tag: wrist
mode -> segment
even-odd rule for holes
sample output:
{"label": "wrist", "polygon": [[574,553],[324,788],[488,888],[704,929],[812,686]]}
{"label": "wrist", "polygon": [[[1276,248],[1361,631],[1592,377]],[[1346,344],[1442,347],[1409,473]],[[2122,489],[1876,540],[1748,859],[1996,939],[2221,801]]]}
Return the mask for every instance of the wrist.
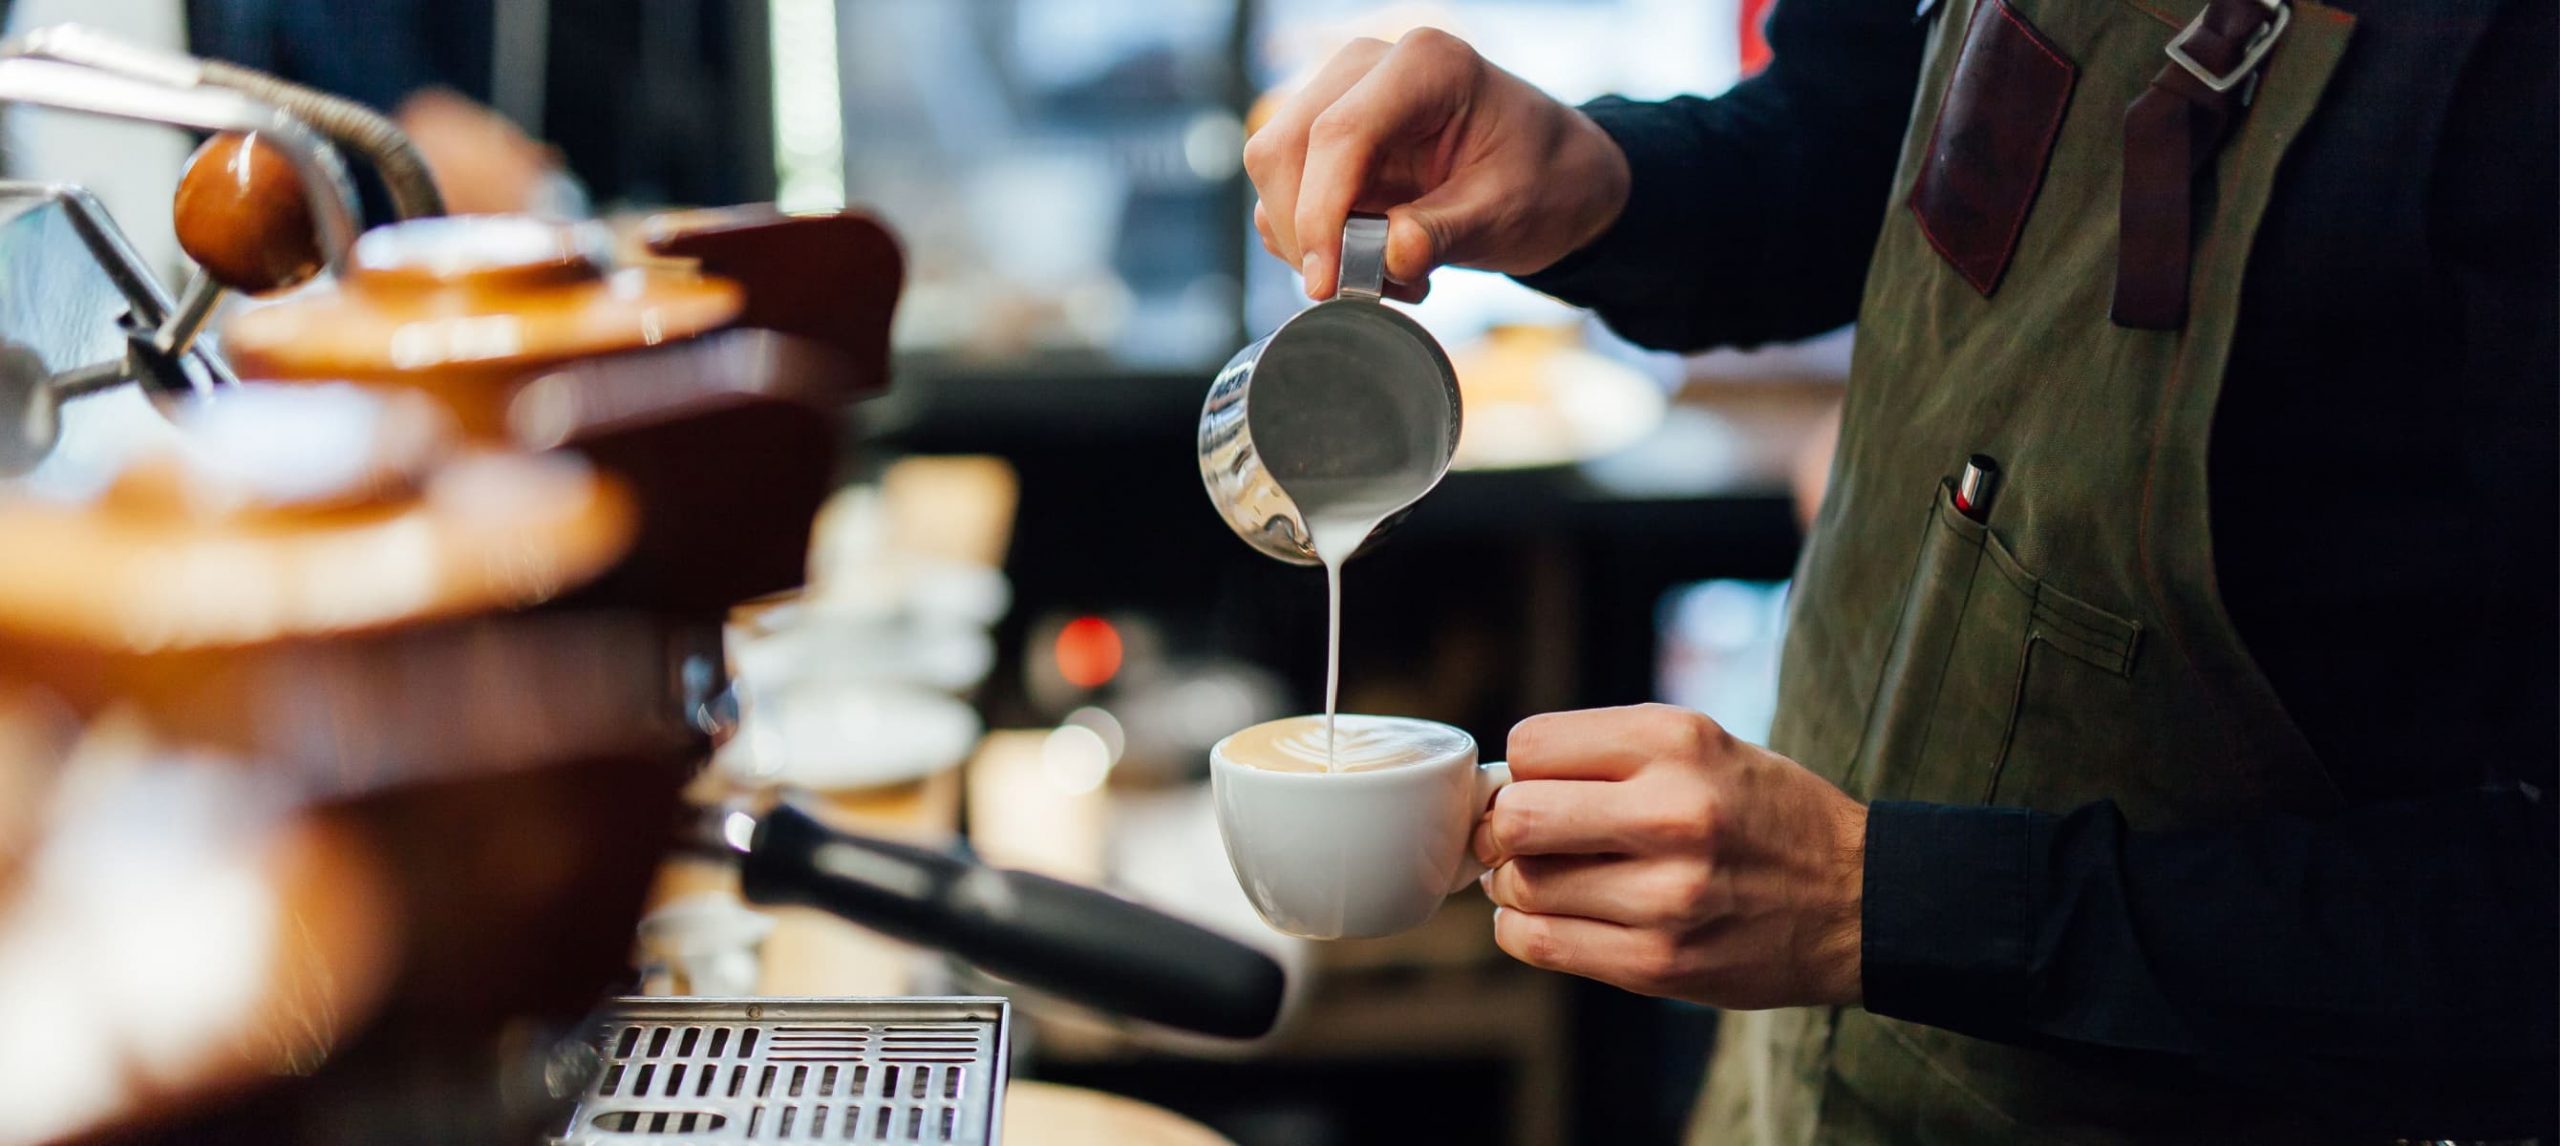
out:
{"label": "wrist", "polygon": [[1582,160],[1574,166],[1581,176],[1576,181],[1590,190],[1575,215],[1575,226],[1566,255],[1590,246],[1614,226],[1625,210],[1631,194],[1632,168],[1623,147],[1591,115],[1579,108],[1569,108],[1570,135]]}
{"label": "wrist", "polygon": [[1825,918],[1813,960],[1815,1001],[1822,1004],[1857,1005],[1863,999],[1863,921],[1868,813],[1866,806],[1844,797],[1834,815],[1830,853],[1834,856],[1826,901]]}

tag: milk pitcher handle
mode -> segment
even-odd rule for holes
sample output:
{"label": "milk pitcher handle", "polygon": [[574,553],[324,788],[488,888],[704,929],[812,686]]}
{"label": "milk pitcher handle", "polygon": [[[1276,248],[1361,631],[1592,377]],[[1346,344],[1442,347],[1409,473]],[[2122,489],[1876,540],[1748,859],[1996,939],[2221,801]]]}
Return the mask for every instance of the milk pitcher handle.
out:
{"label": "milk pitcher handle", "polygon": [[1389,222],[1384,215],[1354,212],[1346,220],[1343,231],[1337,283],[1337,297],[1378,301],[1382,296],[1385,280],[1384,264]]}

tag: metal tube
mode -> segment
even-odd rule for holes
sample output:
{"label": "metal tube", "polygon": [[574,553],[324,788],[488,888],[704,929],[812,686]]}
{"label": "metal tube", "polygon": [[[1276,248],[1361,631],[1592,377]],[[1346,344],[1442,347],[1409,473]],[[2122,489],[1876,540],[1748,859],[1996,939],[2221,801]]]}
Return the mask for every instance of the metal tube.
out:
{"label": "metal tube", "polygon": [[184,352],[193,342],[213,313],[223,294],[223,288],[200,268],[194,274],[180,297],[176,310],[157,326],[151,337],[154,345],[162,354],[174,356]]}
{"label": "metal tube", "polygon": [[441,194],[424,159],[393,121],[354,101],[299,86],[256,70],[218,61],[206,61],[202,72],[208,84],[235,89],[299,118],[338,143],[364,156],[384,182],[395,216],[402,219],[442,216],[446,210]]}
{"label": "metal tube", "polygon": [[202,61],[183,54],[137,45],[73,23],[38,28],[0,45],[0,57],[23,57],[55,60],[177,88],[194,88],[202,83]]}
{"label": "metal tube", "polygon": [[332,270],[340,270],[357,231],[353,192],[334,153],[295,118],[239,93],[217,88],[175,88],[126,75],[112,74],[69,63],[23,56],[0,59],[0,103],[20,103],[143,122],[168,124],[208,131],[258,132],[280,146],[302,177],[322,250]]}
{"label": "metal tube", "polygon": [[60,25],[35,30],[0,46],[0,56],[41,59],[67,63],[175,89],[224,88],[238,91],[303,121],[328,138],[363,155],[382,178],[399,218],[427,217],[444,214],[443,200],[423,159],[392,120],[355,101],[317,91],[244,66],[135,45],[77,25]]}

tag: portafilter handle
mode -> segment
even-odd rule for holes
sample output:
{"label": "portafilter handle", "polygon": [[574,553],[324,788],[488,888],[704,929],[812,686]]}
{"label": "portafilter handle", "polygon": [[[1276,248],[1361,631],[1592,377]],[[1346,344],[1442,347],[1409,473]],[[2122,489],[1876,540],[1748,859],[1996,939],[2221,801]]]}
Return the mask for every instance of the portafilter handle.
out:
{"label": "portafilter handle", "polygon": [[993,868],[943,852],[836,831],[786,800],[760,813],[727,811],[720,830],[740,864],[742,893],[751,903],[812,906],[898,939],[951,954],[1010,982],[1091,1007],[1187,1031],[1229,1038],[1253,1038],[1271,1030],[1280,1009],[1286,978],[1275,960],[1246,944],[1100,890],[1025,872]]}

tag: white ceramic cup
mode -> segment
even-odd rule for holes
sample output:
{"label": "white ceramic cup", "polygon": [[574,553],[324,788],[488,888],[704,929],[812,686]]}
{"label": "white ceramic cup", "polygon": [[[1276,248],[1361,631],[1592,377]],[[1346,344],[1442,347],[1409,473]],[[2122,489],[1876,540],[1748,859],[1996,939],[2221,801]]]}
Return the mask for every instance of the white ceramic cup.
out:
{"label": "white ceramic cup", "polygon": [[1218,824],[1235,875],[1255,909],[1274,929],[1301,937],[1324,940],[1385,936],[1417,926],[1429,918],[1443,900],[1483,874],[1470,849],[1471,834],[1497,790],[1511,779],[1506,763],[1478,763],[1476,744],[1462,730],[1415,719],[1454,740],[1452,747],[1419,761],[1374,769],[1337,772],[1277,770],[1238,762],[1228,754],[1234,735],[1212,747],[1211,773]]}

